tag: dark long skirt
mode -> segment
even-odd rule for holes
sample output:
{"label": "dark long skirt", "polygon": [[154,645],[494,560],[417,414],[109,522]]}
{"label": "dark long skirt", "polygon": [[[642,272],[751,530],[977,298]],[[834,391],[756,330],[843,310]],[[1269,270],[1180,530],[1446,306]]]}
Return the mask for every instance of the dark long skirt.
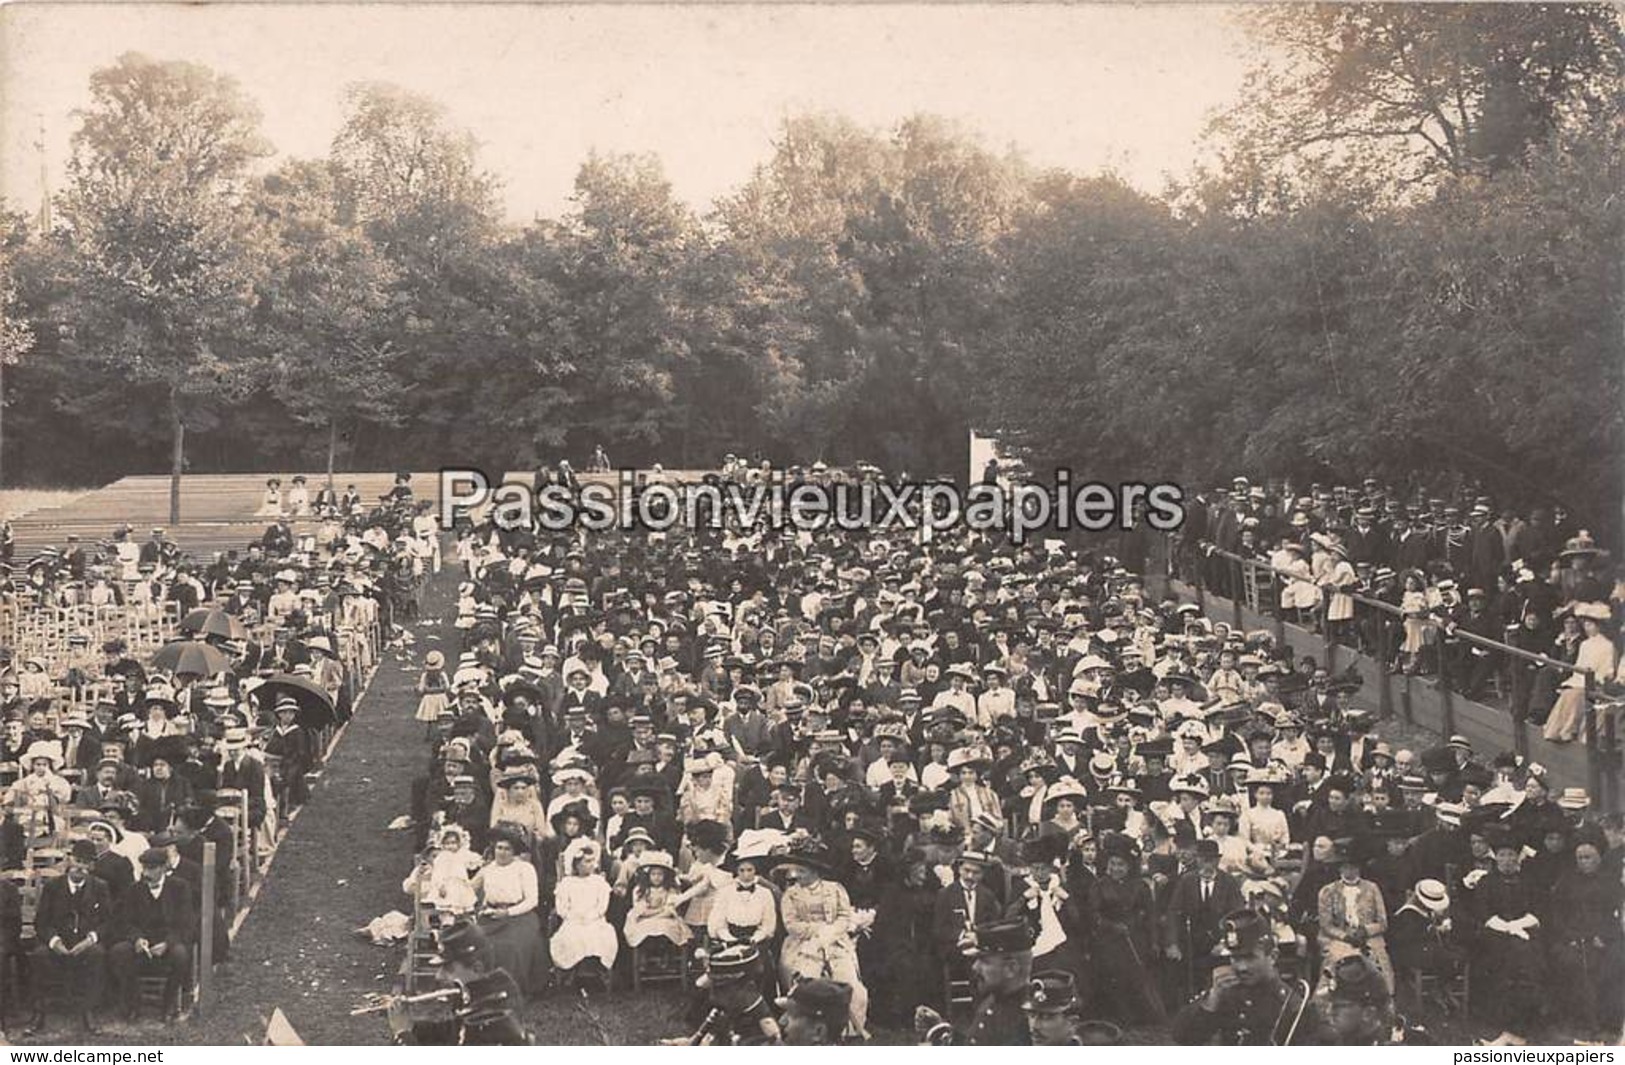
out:
{"label": "dark long skirt", "polygon": [[542,936],[539,916],[535,911],[515,917],[489,917],[480,919],[479,927],[490,943],[495,965],[509,973],[527,996],[543,985],[548,968],[546,946]]}

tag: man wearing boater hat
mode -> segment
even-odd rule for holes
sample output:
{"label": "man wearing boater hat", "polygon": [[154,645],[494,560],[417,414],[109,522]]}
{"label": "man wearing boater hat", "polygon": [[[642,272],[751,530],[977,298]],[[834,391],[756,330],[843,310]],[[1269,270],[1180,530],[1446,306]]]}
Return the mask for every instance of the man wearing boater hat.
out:
{"label": "man wearing boater hat", "polygon": [[967,951],[971,957],[978,995],[968,1027],[962,1032],[955,1029],[932,1008],[920,1005],[915,1012],[915,1028],[923,1043],[933,1045],[1030,1046],[1029,1023],[1022,1008],[1032,981],[1032,934],[1026,921],[1018,917],[979,924],[971,929],[972,941]]}
{"label": "man wearing boater hat", "polygon": [[1226,962],[1214,971],[1210,988],[1180,1009],[1172,1021],[1172,1038],[1181,1045],[1292,1045],[1301,1034],[1316,1030],[1308,985],[1302,981],[1285,982],[1275,968],[1276,944],[1268,920],[1249,910],[1238,910],[1225,917],[1221,925],[1221,941],[1214,951]]}

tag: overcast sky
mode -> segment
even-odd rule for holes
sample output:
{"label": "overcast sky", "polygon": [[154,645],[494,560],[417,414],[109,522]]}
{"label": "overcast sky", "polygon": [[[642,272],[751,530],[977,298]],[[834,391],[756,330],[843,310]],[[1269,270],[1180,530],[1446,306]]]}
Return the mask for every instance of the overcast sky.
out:
{"label": "overcast sky", "polygon": [[431,95],[481,141],[481,162],[501,179],[510,217],[555,216],[567,207],[575,171],[590,150],[652,152],[661,158],[678,195],[699,209],[743,181],[768,155],[776,127],[784,115],[829,110],[882,129],[921,110],[954,119],[993,149],[1015,146],[1032,162],[1088,173],[1110,166],[1147,191],[1160,190],[1164,173],[1183,174],[1199,156],[1198,139],[1206,114],[1236,97],[1246,52],[1226,7],[1216,5],[1074,6],[757,5],[723,6],[388,4],[111,4],[21,2],[0,9],[0,195],[30,212],[40,201],[39,115],[44,117],[47,168],[53,185],[61,180],[74,108],[85,105],[88,74],[125,51],[198,62],[235,76],[263,110],[263,130],[283,156],[324,155],[340,120],[341,91],[352,80],[385,80]]}

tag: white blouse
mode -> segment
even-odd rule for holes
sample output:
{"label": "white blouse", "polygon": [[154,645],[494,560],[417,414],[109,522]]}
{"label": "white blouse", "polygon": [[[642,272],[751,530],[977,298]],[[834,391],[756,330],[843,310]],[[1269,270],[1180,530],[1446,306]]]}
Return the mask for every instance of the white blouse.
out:
{"label": "white blouse", "polygon": [[505,866],[492,862],[484,866],[474,880],[479,890],[486,906],[507,908],[511,917],[534,911],[539,903],[539,886],[535,869],[531,862],[515,859]]}

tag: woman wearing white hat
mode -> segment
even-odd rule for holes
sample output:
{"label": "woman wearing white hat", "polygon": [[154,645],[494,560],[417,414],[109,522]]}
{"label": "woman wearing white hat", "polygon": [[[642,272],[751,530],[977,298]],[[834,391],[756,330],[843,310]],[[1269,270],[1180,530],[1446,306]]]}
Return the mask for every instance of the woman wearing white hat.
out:
{"label": "woman wearing white hat", "polygon": [[72,797],[72,786],[57,773],[62,767],[62,753],[58,742],[40,740],[30,744],[20,760],[27,773],[6,791],[0,803],[7,806],[21,806],[36,810],[46,810],[69,803]]}
{"label": "woman wearing white hat", "polygon": [[948,772],[959,781],[950,793],[949,815],[962,831],[968,831],[970,825],[977,815],[985,813],[1002,820],[1003,813],[999,797],[993,788],[981,778],[993,765],[992,752],[985,747],[962,747],[950,753],[947,766]]}
{"label": "woman wearing white hat", "polygon": [[49,673],[46,659],[39,656],[31,656],[23,661],[23,670],[17,678],[19,695],[25,702],[49,698],[54,694],[56,685]]}
{"label": "woman wearing white hat", "polygon": [[1584,637],[1577,651],[1575,670],[1565,682],[1543,728],[1543,738],[1553,742],[1570,742],[1581,733],[1588,704],[1586,692],[1586,671],[1591,671],[1599,683],[1612,679],[1618,666],[1613,642],[1607,631],[1611,618],[1610,606],[1605,603],[1579,603],[1574,608],[1574,613],[1580,620]]}

